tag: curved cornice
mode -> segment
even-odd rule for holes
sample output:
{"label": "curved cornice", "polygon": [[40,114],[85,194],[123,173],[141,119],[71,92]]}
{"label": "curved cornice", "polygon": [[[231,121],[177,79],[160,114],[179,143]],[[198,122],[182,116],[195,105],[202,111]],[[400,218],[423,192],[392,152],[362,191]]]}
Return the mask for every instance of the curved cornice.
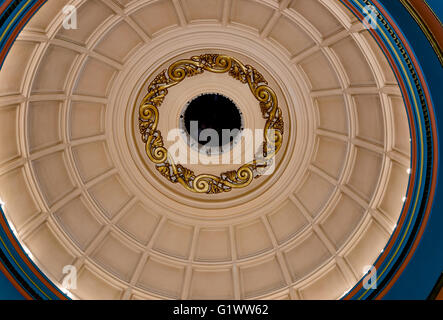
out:
{"label": "curved cornice", "polygon": [[361,281],[350,293],[345,299],[363,299],[382,298],[392,286],[401,274],[415,251],[426,226],[429,216],[435,191],[437,177],[438,155],[438,146],[436,124],[431,96],[420,67],[414,54],[405,37],[388,13],[378,1],[358,0],[353,1],[342,0],[361,20],[365,19],[366,6],[373,5],[377,8],[377,28],[369,30],[387,56],[399,82],[408,112],[409,116],[413,150],[412,159],[412,173],[405,204],[395,231],[384,251],[375,264],[377,271],[377,289],[373,290],[364,288]]}
{"label": "curved cornice", "polygon": [[432,9],[429,5],[425,0],[399,0],[405,7],[420,27],[430,43],[437,55],[443,67],[443,26],[441,22],[435,14]]}

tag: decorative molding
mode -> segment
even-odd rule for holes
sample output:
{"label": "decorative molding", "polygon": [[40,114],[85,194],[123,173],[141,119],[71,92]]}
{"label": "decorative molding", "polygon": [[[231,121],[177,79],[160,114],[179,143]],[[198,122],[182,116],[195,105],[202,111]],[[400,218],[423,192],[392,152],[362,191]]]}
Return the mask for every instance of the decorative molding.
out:
{"label": "decorative molding", "polygon": [[443,27],[441,23],[437,18],[432,10],[426,2],[427,1],[407,0],[399,0],[408,11],[420,27],[427,38],[438,57],[443,67],[443,33],[442,29]]}
{"label": "decorative molding", "polygon": [[[399,68],[404,65],[404,60],[413,59],[406,64],[405,65],[404,73],[399,72],[395,75],[402,75],[398,77],[401,86],[405,86],[406,81],[410,81],[414,87],[420,93],[416,94],[415,90],[411,90],[412,93],[405,93],[406,89],[402,91],[404,99],[406,100],[408,110],[412,109],[410,114],[411,124],[411,130],[413,133],[422,135],[422,132],[416,131],[414,127],[417,118],[421,118],[422,114],[427,124],[423,128],[423,132],[429,131],[429,135],[424,135],[427,143],[433,146],[427,145],[427,149],[433,147],[435,153],[439,149],[435,139],[428,139],[428,137],[435,128],[433,121],[432,103],[423,100],[426,100],[427,90],[426,84],[421,76],[421,70],[414,57],[409,50],[408,45],[404,39],[402,34],[398,30],[388,14],[382,12],[382,14],[391,24],[393,30],[384,25],[383,33],[388,30],[386,38],[383,37],[377,38],[379,45],[383,46],[392,44],[392,49],[397,56],[397,59],[392,52],[385,50],[386,55],[394,68],[394,69]],[[403,235],[408,237],[406,241],[418,242],[421,236],[420,231],[417,237],[416,234],[416,227],[422,223],[422,225],[426,225],[426,214],[427,206],[432,204],[432,190],[431,190],[429,198],[423,197],[417,200],[416,204],[418,208],[416,212],[409,208],[413,205],[409,201],[414,195],[412,191],[408,196],[408,200],[402,213],[403,220],[400,220],[397,229],[398,232],[395,233],[390,241],[389,246],[384,252],[383,256],[377,262],[381,264],[393,257],[392,258],[397,265],[392,268],[392,273],[389,268],[383,276],[391,282],[395,281],[395,279],[401,272],[401,264],[407,264],[407,256],[404,258],[408,251],[412,254],[414,250],[413,246],[411,250],[411,245],[406,246],[398,251],[398,255],[388,255],[389,251],[394,251],[396,247],[395,244],[396,239],[402,238]],[[37,287],[25,276],[29,275],[35,281],[35,274],[40,280],[42,275],[44,280],[44,274],[45,270],[38,267],[32,268],[29,272],[28,269],[22,273],[18,270],[30,265],[33,266],[32,261],[24,254],[20,250],[20,242],[17,240],[9,229],[7,224],[9,220],[5,217],[1,219],[5,222],[0,231],[5,230],[5,235],[1,238],[5,240],[7,247],[1,248],[1,252],[6,253],[5,248],[10,250],[12,254],[4,257],[4,265],[8,267],[4,269],[0,268],[4,273],[12,279],[15,277],[19,280],[23,280],[16,283],[18,288],[23,287],[26,292],[30,294],[29,298],[33,298],[37,299],[42,298],[47,298],[38,290],[43,290],[52,298],[57,298],[60,296],[52,294],[49,293],[51,288],[57,292],[57,286],[53,283],[47,283],[43,282],[43,286],[38,283]],[[436,154],[433,158],[433,154],[429,150],[425,158],[421,157],[418,157],[418,163],[414,162],[412,166],[411,181],[411,191],[416,185],[420,185],[423,187],[422,177],[415,179],[420,169],[425,170],[426,179],[424,183],[430,185],[430,179],[435,177],[436,175],[435,171],[426,170],[425,165],[431,165],[432,160],[437,161]],[[234,259],[235,263],[233,265],[234,281],[236,289],[235,292],[235,297],[238,298],[242,297],[242,293],[240,287],[238,277],[238,267],[236,254],[234,253]],[[414,225],[410,237],[407,233],[408,230],[403,226],[409,221],[411,221]],[[363,299],[378,298],[383,294],[382,293],[378,294],[362,296]],[[10,267],[8,263],[13,261],[12,259],[17,258],[17,252],[20,252],[20,259],[16,265],[12,263]],[[392,43],[391,39],[397,39],[395,40],[404,45],[399,48],[397,47],[397,43]],[[358,1],[348,5],[353,8],[355,8],[359,5]],[[418,102],[411,106],[412,103],[408,100],[416,98]],[[416,214],[417,218],[413,221],[409,219],[410,216]],[[90,43],[91,47],[93,47],[93,43],[97,40],[96,36]],[[359,298],[361,294],[354,293],[354,297]],[[408,77],[410,73],[415,74],[415,77]],[[429,190],[427,187],[423,193],[427,194]],[[414,140],[414,146],[418,147],[418,143]],[[389,289],[389,283],[384,287]],[[347,297],[352,299],[352,293]],[[231,244],[235,243],[231,237]],[[232,245],[232,249],[235,253],[234,245]],[[287,138],[289,135],[289,130],[287,130]],[[414,106],[418,106],[419,112],[417,108],[413,108]],[[156,233],[160,227],[157,226]],[[418,74],[418,78],[415,73],[416,71]],[[80,262],[77,266],[81,266]],[[300,297],[304,297],[301,293]],[[5,48],[5,55],[7,51]],[[72,81],[75,80],[73,76]],[[87,97],[87,99],[93,99],[88,97]],[[425,179],[423,175],[423,182]],[[231,226],[231,233],[233,233]],[[31,292],[34,291],[35,295]],[[269,70],[271,68],[265,68]],[[241,262],[247,264],[247,262]],[[81,259],[77,261],[82,261]]]}
{"label": "decorative molding", "polygon": [[[157,75],[148,87],[148,92],[141,102],[139,109],[139,127],[142,139],[146,146],[145,151],[151,161],[156,165],[156,169],[167,179],[173,183],[179,183],[191,192],[213,194],[231,191],[236,188],[243,188],[249,185],[253,179],[262,175],[267,171],[274,160],[274,157],[280,149],[283,141],[284,123],[276,94],[268,85],[262,74],[250,65],[245,65],[235,58],[229,56],[216,54],[204,54],[174,62],[169,66],[168,70],[164,70]],[[168,93],[168,89],[182,82],[185,78],[195,76],[205,71],[216,73],[227,73],[244,84],[248,84],[251,91],[259,103],[263,118],[265,119],[263,151],[262,156],[256,156],[254,160],[243,165],[237,170],[221,173],[219,177],[209,174],[195,175],[193,171],[179,164],[175,164],[164,145],[161,132],[157,129],[159,118],[159,108]]]}
{"label": "decorative molding", "polygon": [[428,297],[427,300],[443,300],[443,271]]}

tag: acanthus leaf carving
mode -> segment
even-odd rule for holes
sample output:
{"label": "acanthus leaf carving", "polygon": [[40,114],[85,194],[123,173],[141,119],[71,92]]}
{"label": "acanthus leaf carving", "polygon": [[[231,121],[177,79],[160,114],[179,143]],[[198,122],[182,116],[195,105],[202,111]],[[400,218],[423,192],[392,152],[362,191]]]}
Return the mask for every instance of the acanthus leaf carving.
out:
{"label": "acanthus leaf carving", "polygon": [[[139,128],[143,141],[146,145],[146,152],[151,161],[157,164],[157,169],[159,173],[173,183],[180,183],[187,189],[193,192],[200,193],[215,194],[230,191],[235,188],[243,188],[249,185],[254,178],[260,177],[259,168],[265,168],[279,150],[283,142],[284,123],[275,92],[269,87],[267,82],[261,73],[250,65],[244,65],[235,58],[229,56],[217,54],[204,54],[175,62],[166,70],[162,70],[148,86],[148,92],[141,103],[139,113]],[[197,175],[192,171],[180,164],[175,165],[164,145],[161,133],[157,128],[159,117],[159,108],[168,94],[168,88],[175,86],[188,77],[192,77],[204,72],[227,73],[235,79],[249,86],[252,93],[259,102],[261,113],[266,121],[264,133],[263,156],[248,163],[235,170],[223,173],[219,176],[204,174]],[[270,142],[267,130],[276,130],[275,136]]]}

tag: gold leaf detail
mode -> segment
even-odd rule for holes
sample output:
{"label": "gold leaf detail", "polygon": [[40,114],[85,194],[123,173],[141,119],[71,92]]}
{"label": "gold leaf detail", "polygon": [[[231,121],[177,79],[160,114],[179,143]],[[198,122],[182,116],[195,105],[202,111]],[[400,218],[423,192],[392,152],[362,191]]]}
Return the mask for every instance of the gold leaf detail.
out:
{"label": "gold leaf detail", "polygon": [[170,171],[169,165],[167,163],[166,165],[160,166],[158,166],[156,167],[158,171],[159,171],[161,175],[165,177],[169,180],[171,180]]}
{"label": "gold leaf detail", "polygon": [[189,181],[195,176],[194,172],[185,167],[181,165],[178,165],[177,168],[179,168],[185,181]]}
{"label": "gold leaf detail", "polygon": [[276,122],[274,123],[273,128],[279,131],[283,134],[284,132],[284,122],[282,118],[280,118],[282,117],[278,118]]}
{"label": "gold leaf detail", "polygon": [[229,171],[222,174],[222,176],[226,176],[226,179],[230,181],[235,181],[237,178],[237,171],[233,170],[234,171]]}
{"label": "gold leaf detail", "polygon": [[[227,73],[235,79],[249,86],[251,92],[259,102],[261,112],[266,121],[265,128],[270,128],[280,131],[279,137],[272,148],[278,151],[283,141],[283,135],[284,125],[276,94],[269,86],[263,75],[250,65],[244,65],[236,59],[225,55],[211,54],[205,54],[198,56],[194,56],[189,59],[179,60],[170,65],[168,69],[160,72],[148,86],[148,91],[139,107],[139,129],[144,143],[151,143],[146,149],[148,157],[156,164],[163,163],[156,166],[159,173],[173,183],[179,182],[190,191],[197,192],[205,192],[213,194],[231,191],[234,188],[243,188],[249,185],[253,177],[257,178],[261,175],[257,170],[256,159],[238,169],[223,173],[218,177],[204,174],[199,176],[208,176],[207,184],[208,188],[197,188],[194,184],[197,178],[193,171],[181,165],[175,166],[169,162],[161,163],[168,160],[168,153],[164,145],[161,133],[157,128],[159,119],[158,109],[168,94],[168,88],[175,86],[185,79],[202,73],[206,70],[215,73]],[[272,150],[268,150],[268,144],[265,140],[263,144],[263,151],[264,161],[270,161],[275,154]],[[245,166],[249,167],[248,174],[251,179],[242,179],[245,170],[239,175],[240,170],[244,170]],[[174,173],[170,169],[174,167]],[[264,132],[266,137],[268,132]]]}

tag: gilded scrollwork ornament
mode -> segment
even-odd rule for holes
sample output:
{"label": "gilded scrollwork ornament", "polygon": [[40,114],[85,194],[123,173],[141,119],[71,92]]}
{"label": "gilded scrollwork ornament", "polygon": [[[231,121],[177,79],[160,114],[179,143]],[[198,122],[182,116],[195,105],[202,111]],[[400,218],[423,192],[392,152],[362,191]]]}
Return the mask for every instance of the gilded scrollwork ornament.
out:
{"label": "gilded scrollwork ornament", "polygon": [[[148,157],[156,166],[157,171],[168,180],[173,183],[179,183],[188,190],[197,193],[215,194],[230,191],[237,188],[243,188],[251,184],[254,178],[261,177],[274,161],[274,157],[280,149],[283,143],[284,123],[281,109],[279,108],[276,94],[260,72],[250,65],[245,65],[235,58],[226,55],[214,54],[205,54],[198,56],[194,56],[189,59],[178,60],[170,65],[167,70],[161,71],[148,86],[148,92],[143,99],[139,107],[139,128],[142,140],[145,144],[145,150]],[[239,169],[222,173],[218,176],[207,174],[197,174],[180,164],[175,164],[164,145],[162,134],[157,128],[159,120],[159,110],[170,88],[177,85],[186,78],[201,74],[206,71],[216,73],[227,73],[235,79],[249,86],[251,92],[258,101],[262,115],[265,120],[263,150],[250,162],[242,165]]]}

